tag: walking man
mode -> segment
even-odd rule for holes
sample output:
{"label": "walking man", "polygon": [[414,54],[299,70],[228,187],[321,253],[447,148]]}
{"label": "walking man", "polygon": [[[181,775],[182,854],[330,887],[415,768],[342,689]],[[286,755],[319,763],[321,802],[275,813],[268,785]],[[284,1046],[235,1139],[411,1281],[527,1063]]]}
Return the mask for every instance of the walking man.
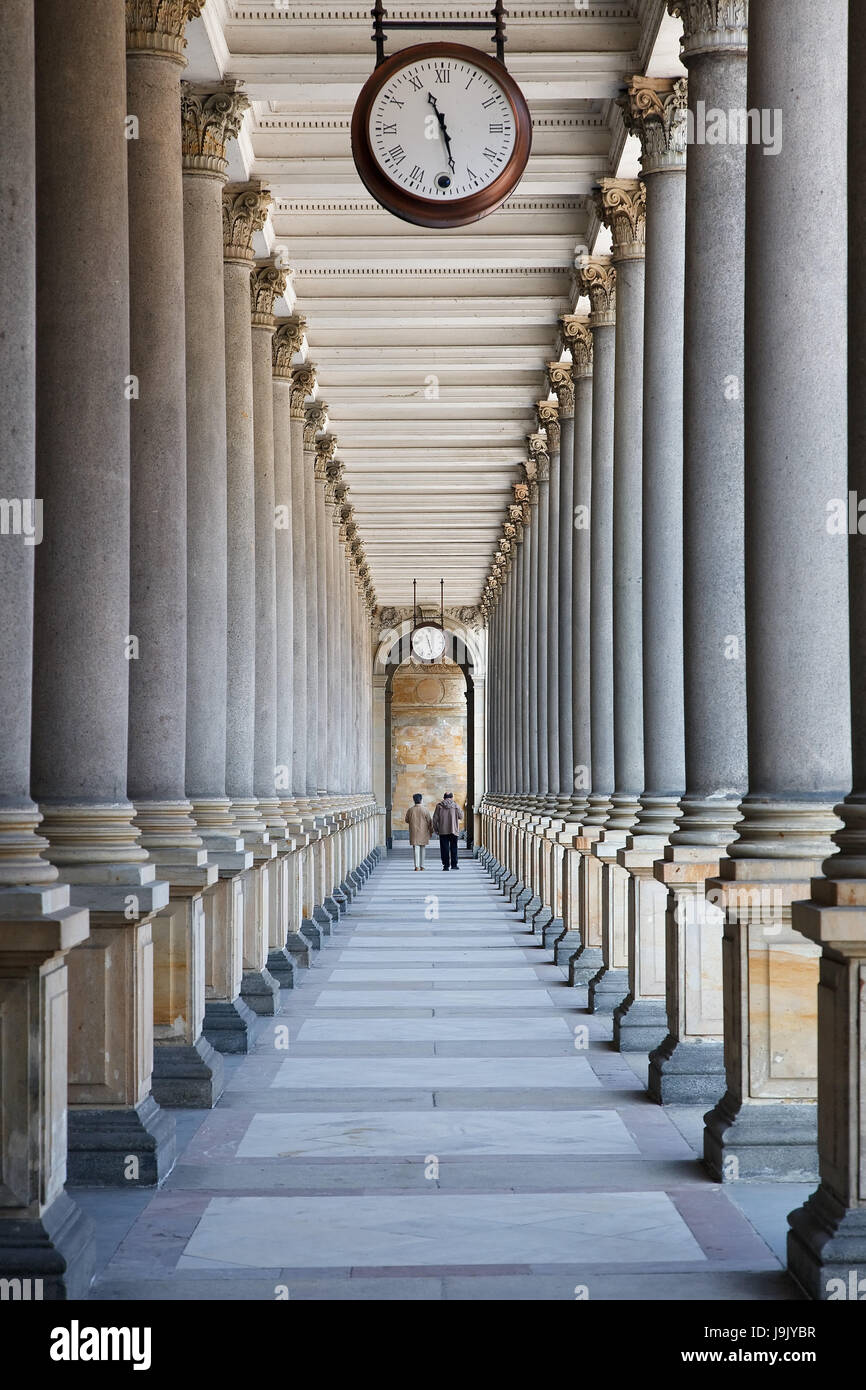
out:
{"label": "walking man", "polygon": [[462,812],[455,802],[451,792],[446,792],[443,798],[436,806],[433,817],[432,826],[439,836],[441,857],[444,871],[458,870],[457,847],[457,836]]}
{"label": "walking man", "polygon": [[406,811],[405,820],[409,827],[409,841],[413,849],[416,872],[425,870],[424,859],[426,846],[429,842],[433,826],[430,815],[422,806],[422,797],[421,793],[414,793],[413,798],[413,806]]}

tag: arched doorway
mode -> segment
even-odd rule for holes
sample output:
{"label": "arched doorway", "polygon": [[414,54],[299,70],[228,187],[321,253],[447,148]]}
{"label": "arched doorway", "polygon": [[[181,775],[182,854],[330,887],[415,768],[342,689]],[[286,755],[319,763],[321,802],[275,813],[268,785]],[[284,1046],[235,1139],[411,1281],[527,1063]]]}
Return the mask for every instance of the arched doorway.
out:
{"label": "arched doorway", "polygon": [[484,724],[484,633],[452,628],[446,613],[447,646],[439,663],[422,663],[411,658],[411,621],[400,622],[383,635],[374,663],[376,793],[385,809],[385,839],[388,846],[405,831],[404,816],[414,791],[420,790],[430,810],[445,790],[451,790],[464,808],[463,834],[468,848],[476,842],[475,809],[485,789]]}

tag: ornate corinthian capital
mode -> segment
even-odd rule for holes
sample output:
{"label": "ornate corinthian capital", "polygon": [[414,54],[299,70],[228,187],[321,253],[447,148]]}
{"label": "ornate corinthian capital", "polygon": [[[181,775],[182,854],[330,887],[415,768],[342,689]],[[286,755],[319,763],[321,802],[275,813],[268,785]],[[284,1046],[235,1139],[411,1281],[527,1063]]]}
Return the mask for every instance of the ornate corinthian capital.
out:
{"label": "ornate corinthian capital", "polygon": [[292,380],[293,374],[292,359],[302,347],[307,321],[304,315],[295,315],[276,320],[276,329],[272,340],[273,376],[283,380]]}
{"label": "ornate corinthian capital", "polygon": [[325,428],[328,412],[327,404],[323,401],[317,400],[305,405],[304,448],[314,450],[316,435]]}
{"label": "ornate corinthian capital", "polygon": [[315,475],[318,481],[326,482],[328,466],[334,458],[337,447],[337,437],[330,434],[325,434],[320,438],[314,441],[316,459],[315,468]]}
{"label": "ornate corinthian capital", "polygon": [[547,364],[547,368],[551,389],[556,393],[558,402],[559,419],[572,418],[574,411],[574,386],[572,374],[572,363],[568,361],[552,361]]}
{"label": "ornate corinthian capital", "polygon": [[290,414],[292,418],[305,420],[305,402],[315,389],[317,368],[311,361],[293,369],[290,399]]}
{"label": "ornate corinthian capital", "polygon": [[588,320],[590,328],[616,324],[616,272],[611,257],[607,256],[581,258],[576,268],[578,285],[582,294],[590,297],[591,311]]}
{"label": "ornate corinthian capital", "polygon": [[163,54],[185,64],[186,39],[184,32],[187,21],[200,15],[204,0],[126,0],[126,47],[128,53],[146,51]]}
{"label": "ornate corinthian capital", "polygon": [[642,259],[645,254],[645,187],[639,179],[603,178],[596,199],[596,205],[600,218],[612,233],[612,258],[614,262],[630,259]]}
{"label": "ornate corinthian capital", "polygon": [[675,79],[653,78],[634,76],[630,81],[627,94],[618,103],[623,111],[626,127],[641,140],[642,156],[642,175],[647,176],[659,172],[684,169],[686,161],[687,111],[688,84],[685,78]]}
{"label": "ornate corinthian capital", "polygon": [[252,243],[254,233],[263,228],[272,199],[270,193],[257,182],[244,184],[227,184],[223,190],[223,222],[224,256],[225,261],[246,262],[252,265],[254,258]]}
{"label": "ornate corinthian capital", "polygon": [[285,292],[288,279],[287,273],[272,262],[265,262],[255,266],[250,280],[252,326],[268,328],[273,331],[276,324],[273,310],[275,301]]}
{"label": "ornate corinthian capital", "polygon": [[245,112],[250,106],[250,101],[235,82],[226,82],[215,88],[184,82],[181,86],[181,108],[183,168],[186,173],[201,173],[224,178],[227,169],[226,146],[228,139],[238,136]]}
{"label": "ornate corinthian capital", "polygon": [[559,402],[544,399],[536,402],[536,413],[539,429],[545,431],[547,442],[546,453],[559,453],[560,445]]}
{"label": "ornate corinthian capital", "polygon": [[549,481],[549,456],[546,436],[540,432],[536,432],[528,436],[529,463],[532,468],[532,473],[527,469],[527,475],[531,481],[536,479],[540,482]]}
{"label": "ornate corinthian capital", "polygon": [[681,57],[687,65],[690,59],[703,53],[745,53],[747,49],[748,19],[748,0],[667,0],[669,14],[682,19],[684,30],[681,41]]}
{"label": "ornate corinthian capital", "polygon": [[589,317],[576,315],[564,315],[560,317],[561,333],[561,340],[564,346],[572,352],[572,380],[592,375],[592,355],[593,343]]}

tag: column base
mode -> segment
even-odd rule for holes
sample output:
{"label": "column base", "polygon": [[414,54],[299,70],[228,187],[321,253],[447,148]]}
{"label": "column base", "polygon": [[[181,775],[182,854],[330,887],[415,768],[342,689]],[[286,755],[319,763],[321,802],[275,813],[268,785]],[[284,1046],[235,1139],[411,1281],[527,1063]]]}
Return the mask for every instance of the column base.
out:
{"label": "column base", "polygon": [[170,1108],[208,1109],[215,1106],[224,1089],[224,1061],[203,1034],[194,1044],[157,1044],[154,1048],[154,1060],[151,1087],[153,1097],[159,1105]]}
{"label": "column base", "polygon": [[727,1091],[716,1106],[704,1116],[704,1163],[716,1182],[757,1181],[807,1182],[818,1179],[817,1130],[817,1105],[812,1102],[776,1102],[739,1104]]}
{"label": "column base", "polygon": [[790,1228],[787,1244],[787,1268],[811,1299],[818,1301],[863,1301],[866,1297],[866,1209],[846,1207],[830,1192],[821,1185],[803,1205],[788,1216]]}
{"label": "column base", "polygon": [[155,1186],[161,1183],[171,1170],[176,1158],[176,1121],[149,1095],[135,1107],[111,1107],[87,1109],[71,1106],[68,1111],[68,1131],[67,1182],[70,1186],[104,1187]]}
{"label": "column base", "polygon": [[569,986],[588,985],[593,978],[604,968],[603,954],[600,946],[583,946],[568,960]]}
{"label": "column base", "polygon": [[580,930],[575,928],[564,932],[554,943],[554,964],[563,967],[567,967],[571,958],[581,949],[582,941]]}
{"label": "column base", "polygon": [[267,970],[276,980],[281,989],[290,989],[294,987],[294,964],[289,949],[285,946],[269,950],[267,961]]}
{"label": "column base", "polygon": [[64,1190],[38,1219],[7,1218],[0,1220],[0,1278],[21,1281],[19,1296],[22,1301],[68,1301],[85,1299],[95,1272],[96,1258],[94,1231],[90,1220]]}
{"label": "column base", "polygon": [[239,996],[232,1001],[212,999],[206,1001],[203,1029],[203,1035],[217,1052],[226,1055],[247,1054],[250,1048],[255,1020],[255,1015]]}
{"label": "column base", "polygon": [[628,970],[623,968],[614,969],[604,967],[589,981],[588,992],[588,1012],[593,1013],[613,1013],[624,1001],[628,993]]}
{"label": "column base", "polygon": [[562,917],[552,917],[542,929],[542,934],[543,946],[545,950],[554,950],[555,944],[562,935],[564,930],[564,923]]}
{"label": "column base", "polygon": [[323,905],[316,905],[313,910],[313,921],[318,924],[324,936],[331,936],[334,921],[331,915]]}
{"label": "column base", "polygon": [[715,1105],[727,1086],[722,1041],[682,1041],[669,1034],[650,1055],[648,1074],[648,1094],[657,1104]]}
{"label": "column base", "polygon": [[244,970],[242,976],[240,996],[244,1002],[257,1016],[271,1016],[279,1012],[279,984],[266,966],[260,970]]}
{"label": "column base", "polygon": [[300,931],[289,931],[287,935],[286,950],[292,959],[296,973],[299,968],[308,969],[311,964],[312,949],[310,943]]}
{"label": "column base", "polygon": [[348,882],[348,879],[344,879],[340,886],[340,891],[347,900],[347,904],[351,904],[357,894],[357,889]]}
{"label": "column base", "polygon": [[308,918],[309,919],[303,919],[300,930],[302,935],[308,940],[312,948],[317,951],[321,949],[323,944],[323,934],[319,924]]}
{"label": "column base", "polygon": [[532,923],[535,916],[542,907],[541,899],[536,896],[531,896],[524,906],[522,916],[523,920],[527,923]]}
{"label": "column base", "polygon": [[339,922],[342,912],[340,906],[332,894],[324,899],[323,905],[324,909],[329,915],[333,923]]}
{"label": "column base", "polygon": [[513,899],[514,911],[519,914],[523,914],[528,904],[532,899],[533,895],[531,889],[523,886]]}
{"label": "column base", "polygon": [[613,1042],[616,1049],[623,1052],[650,1052],[661,1044],[667,1036],[668,1026],[665,1000],[653,998],[635,999],[631,992],[614,1012]]}

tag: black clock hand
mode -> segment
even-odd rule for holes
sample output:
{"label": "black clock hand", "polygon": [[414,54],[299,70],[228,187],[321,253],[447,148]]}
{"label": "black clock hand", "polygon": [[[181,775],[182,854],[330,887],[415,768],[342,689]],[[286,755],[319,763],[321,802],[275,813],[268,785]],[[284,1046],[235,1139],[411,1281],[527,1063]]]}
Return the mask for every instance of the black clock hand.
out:
{"label": "black clock hand", "polygon": [[428,101],[432,104],[437,117],[447,150],[448,158],[448,162],[451,169],[456,172],[455,166],[452,154],[451,143],[447,130],[444,114],[439,111],[436,98],[428,91]]}

